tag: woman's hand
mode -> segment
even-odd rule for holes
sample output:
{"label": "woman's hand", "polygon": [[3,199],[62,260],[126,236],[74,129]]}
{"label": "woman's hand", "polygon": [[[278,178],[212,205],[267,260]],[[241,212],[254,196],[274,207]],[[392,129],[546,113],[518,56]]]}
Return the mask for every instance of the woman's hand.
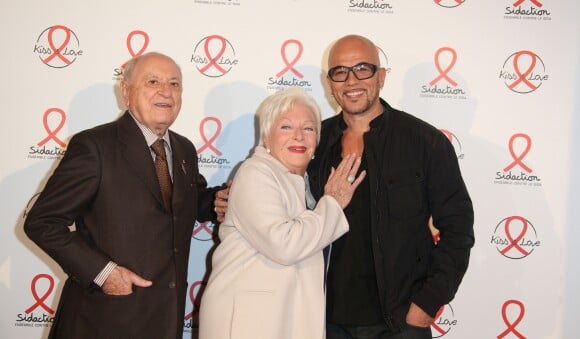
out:
{"label": "woman's hand", "polygon": [[331,172],[324,189],[325,195],[330,195],[338,202],[343,209],[350,203],[355,190],[362,181],[366,175],[366,171],[362,171],[357,179],[356,175],[361,163],[361,159],[354,154],[352,154],[345,157],[341,162],[336,169],[332,168]]}

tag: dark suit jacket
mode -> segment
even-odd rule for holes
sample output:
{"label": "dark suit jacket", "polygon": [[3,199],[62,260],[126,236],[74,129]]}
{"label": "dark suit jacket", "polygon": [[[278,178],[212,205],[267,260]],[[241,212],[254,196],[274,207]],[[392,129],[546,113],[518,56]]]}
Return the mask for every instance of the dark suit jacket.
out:
{"label": "dark suit jacket", "polygon": [[[78,133],[71,139],[66,153],[28,215],[24,228],[27,235],[56,261],[69,276],[64,286],[51,333],[51,338],[81,339],[94,338],[181,338],[186,300],[188,258],[194,220],[207,220],[212,217],[211,205],[215,189],[207,189],[205,180],[198,172],[197,155],[193,144],[184,137],[170,131],[171,146],[173,151],[173,214],[164,209],[161,195],[150,151],[142,133],[127,111],[119,120]],[[110,260],[153,282],[153,286],[146,288],[135,287],[131,296],[107,296],[92,281]],[[69,231],[69,225],[76,224],[76,231]]]}

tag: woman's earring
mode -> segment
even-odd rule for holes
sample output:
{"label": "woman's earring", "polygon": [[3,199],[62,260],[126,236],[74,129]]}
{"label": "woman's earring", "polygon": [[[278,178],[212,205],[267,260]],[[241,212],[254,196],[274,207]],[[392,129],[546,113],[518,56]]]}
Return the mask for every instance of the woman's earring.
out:
{"label": "woman's earring", "polygon": [[266,152],[268,153],[272,153],[271,152],[269,148],[266,148]]}

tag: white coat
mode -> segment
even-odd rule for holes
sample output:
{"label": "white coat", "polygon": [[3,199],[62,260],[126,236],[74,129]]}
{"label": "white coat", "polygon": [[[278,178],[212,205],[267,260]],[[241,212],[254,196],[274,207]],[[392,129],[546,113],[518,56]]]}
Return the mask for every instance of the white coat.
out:
{"label": "white coat", "polygon": [[323,339],[325,334],[324,263],[322,249],[348,231],[348,223],[338,202],[330,196],[323,196],[312,211],[306,208],[306,189],[305,178],[292,173],[273,157],[261,146],[257,146],[253,155],[243,163],[236,174],[230,191],[228,207],[224,222],[219,226],[220,243],[213,254],[211,275],[201,300],[199,339]]}

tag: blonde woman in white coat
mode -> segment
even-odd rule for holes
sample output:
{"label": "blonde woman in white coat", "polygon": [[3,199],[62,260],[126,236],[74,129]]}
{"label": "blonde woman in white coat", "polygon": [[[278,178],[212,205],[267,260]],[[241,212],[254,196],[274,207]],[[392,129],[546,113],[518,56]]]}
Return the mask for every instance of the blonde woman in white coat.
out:
{"label": "blonde woman in white coat", "polygon": [[356,188],[365,176],[365,171],[356,176],[360,161],[353,155],[346,156],[340,165],[332,171],[325,188],[325,194],[316,204],[310,196],[306,171],[319,139],[320,125],[320,112],[315,100],[299,88],[289,88],[272,94],[262,102],[257,111],[260,122],[260,144],[255,148],[252,156],[243,163],[235,175],[228,200],[228,207],[224,222],[219,227],[219,244],[212,256],[212,271],[201,301],[199,339],[323,339],[325,335],[324,263],[322,249],[348,231],[348,224],[343,212]]}

